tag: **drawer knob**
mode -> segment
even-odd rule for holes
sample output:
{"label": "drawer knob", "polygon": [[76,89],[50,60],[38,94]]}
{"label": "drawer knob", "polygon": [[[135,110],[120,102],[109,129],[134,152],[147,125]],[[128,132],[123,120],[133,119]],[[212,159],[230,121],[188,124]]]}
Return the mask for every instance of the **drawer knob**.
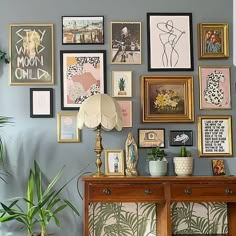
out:
{"label": "drawer knob", "polygon": [[185,191],[184,191],[186,195],[191,195],[192,194],[192,190],[190,188],[186,188]]}
{"label": "drawer knob", "polygon": [[152,193],[151,189],[145,189],[144,193],[145,191],[145,194],[151,195],[149,194],[153,194]]}
{"label": "drawer knob", "polygon": [[232,189],[228,188],[225,190],[226,195],[227,194],[232,194],[233,193]]}
{"label": "drawer knob", "polygon": [[106,195],[110,195],[111,194],[111,190],[107,188],[105,188],[104,190],[103,188],[103,193]]}

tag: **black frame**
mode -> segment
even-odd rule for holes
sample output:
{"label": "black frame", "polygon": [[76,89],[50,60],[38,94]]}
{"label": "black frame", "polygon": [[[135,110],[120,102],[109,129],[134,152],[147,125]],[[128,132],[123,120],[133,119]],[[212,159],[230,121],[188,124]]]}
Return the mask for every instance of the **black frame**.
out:
{"label": "black frame", "polygon": [[[30,117],[33,118],[52,118],[53,116],[53,89],[51,88],[30,88]],[[34,92],[41,92],[39,91],[43,92],[48,91],[49,93],[49,100],[50,98],[49,105],[49,112],[48,114],[34,113]]]}
{"label": "black frame", "polygon": [[[163,133],[163,145],[158,146],[161,147],[159,148],[165,148],[165,129],[163,128],[142,128],[138,129],[138,144],[139,148],[151,148],[159,145],[153,145],[153,143],[156,142],[154,139],[155,134],[152,133],[152,131],[162,131]],[[147,140],[150,141],[150,145],[146,146],[142,145],[141,142],[141,131],[147,131],[147,134],[144,135],[147,135]],[[152,141],[154,140],[154,142]]]}
{"label": "black frame", "polygon": [[[147,13],[147,29],[148,63],[148,71],[193,71],[194,69],[193,54],[193,43],[192,22],[192,13]],[[166,28],[167,31],[160,30],[160,31],[159,35],[155,35],[156,37],[155,42],[156,46],[158,42],[157,40],[158,36],[170,33],[170,36],[164,38],[169,40],[171,38],[169,37],[173,35],[173,29],[177,29],[178,34],[180,32],[181,34],[177,36],[176,34],[175,36],[176,42],[174,46],[176,46],[178,42],[180,42],[181,38],[186,32],[189,28],[188,36],[189,35],[188,41],[189,45],[189,52],[188,50],[189,56],[189,66],[184,67],[182,66],[177,67],[175,66],[165,66],[161,67],[160,65],[154,67],[151,59],[152,55],[151,56],[152,49],[151,36],[153,29],[157,29],[157,32],[153,32],[158,34],[158,30],[161,28],[154,27],[150,24],[153,20],[150,18],[158,17],[160,16],[167,17],[175,17],[184,16],[188,17],[188,29],[183,27],[185,26],[181,24],[182,28],[183,26],[182,32],[178,29],[173,26],[175,25],[168,25],[171,27],[167,28],[166,26],[168,22],[174,22],[168,18],[167,22],[161,22],[161,21],[158,23],[163,23]],[[160,49],[159,51],[155,53],[155,59],[159,54],[160,56],[160,60],[163,60],[163,58],[167,58],[166,55],[166,50],[163,49],[163,54],[160,53]],[[173,44],[170,44],[173,42],[169,42],[169,46],[173,49],[169,51],[170,56],[174,54],[171,54],[176,51],[176,48],[173,48]],[[164,45],[162,41],[164,39],[163,38],[159,40],[159,41],[162,47],[166,47],[166,42]],[[180,48],[179,52],[184,52]],[[183,54],[183,58],[187,58],[184,56]],[[160,32],[165,32],[163,33]],[[177,58],[176,56],[175,59]]]}
{"label": "black frame", "polygon": [[[102,66],[103,74],[103,78],[100,78],[100,82],[99,80],[100,86],[100,93],[106,93],[106,51],[104,50],[61,50],[60,53],[60,60],[61,80],[61,109],[64,110],[79,110],[80,106],[82,103],[84,100],[85,102],[86,98],[82,97],[82,102],[80,100],[77,104],[72,104],[75,106],[70,106],[65,104],[64,101],[65,94],[64,93],[64,60],[63,58],[64,54],[76,54],[78,55],[75,55],[77,64],[75,65],[81,65],[81,63],[83,67],[84,58],[82,62],[78,60],[80,54],[84,55],[85,54],[97,54],[102,55],[103,61],[103,68]],[[88,62],[95,63],[94,60],[91,60]],[[101,80],[103,80],[103,86],[101,86]],[[94,93],[91,95],[97,94],[93,91]],[[77,74],[73,74],[73,76],[75,75]],[[89,56],[88,57],[90,60]],[[76,70],[75,73],[77,72]]]}
{"label": "black frame", "polygon": [[[62,16],[62,44],[65,45],[83,45],[104,44],[104,16]],[[101,40],[98,41],[100,42],[78,42],[80,43],[74,42],[70,42],[68,43],[64,42],[64,34],[63,23],[66,18],[76,18],[74,19],[79,18],[76,20],[80,20],[80,17],[82,22],[83,20],[83,19],[87,18],[91,18],[91,20],[94,18],[101,18],[102,26],[102,37],[100,34],[99,36],[95,35],[96,38],[96,36],[100,38],[101,36]],[[91,33],[91,38],[92,36],[92,32],[88,32]]]}
{"label": "black frame", "polygon": [[[171,130],[170,133],[169,138],[170,138],[169,140],[170,146],[193,146],[193,131],[191,130]],[[181,135],[184,134],[188,136],[189,138],[189,139],[185,141],[187,142],[176,141],[175,143],[174,138],[175,137],[177,137],[177,135]],[[183,139],[185,138],[183,137],[182,137]]]}

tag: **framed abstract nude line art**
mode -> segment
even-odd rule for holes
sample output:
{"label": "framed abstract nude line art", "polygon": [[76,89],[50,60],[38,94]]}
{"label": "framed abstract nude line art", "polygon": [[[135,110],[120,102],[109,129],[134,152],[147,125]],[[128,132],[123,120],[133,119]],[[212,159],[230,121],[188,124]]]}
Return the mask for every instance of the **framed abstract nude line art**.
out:
{"label": "framed abstract nude line art", "polygon": [[53,89],[51,88],[30,88],[30,117],[33,118],[49,118],[53,117]]}
{"label": "framed abstract nude line art", "polygon": [[111,22],[111,63],[114,64],[141,64],[141,22]]}
{"label": "framed abstract nude line art", "polygon": [[59,112],[57,115],[57,140],[58,142],[67,143],[80,142],[80,131],[77,126],[77,113],[63,112]]}
{"label": "framed abstract nude line art", "polygon": [[119,175],[123,176],[124,174],[124,151],[122,150],[105,150],[105,174],[108,175]]}
{"label": "framed abstract nude line art", "polygon": [[148,53],[148,71],[181,71],[179,70],[188,71],[194,71],[193,56],[192,17],[192,13],[147,13],[147,31]]}
{"label": "framed abstract nude line art", "polygon": [[11,24],[9,28],[10,40],[10,85],[50,85],[54,84],[54,53],[53,24]]}
{"label": "framed abstract nude line art", "polygon": [[80,50],[69,50],[60,52],[61,72],[61,110],[78,110],[83,102],[89,97],[96,94],[105,92],[106,69],[106,57],[105,59],[106,53],[102,50],[99,51],[91,50],[84,51]]}
{"label": "framed abstract nude line art", "polygon": [[210,67],[206,67],[200,66],[199,68],[199,72],[200,94],[200,109],[214,109],[218,110],[223,109],[231,109],[231,99],[230,76],[230,67],[213,67],[215,66]]}
{"label": "framed abstract nude line art", "polygon": [[152,122],[193,122],[194,120],[193,90],[193,76],[155,76],[152,75],[148,76],[141,76],[141,112],[142,116],[141,121],[145,123]]}
{"label": "framed abstract nude line art", "polygon": [[104,16],[62,16],[62,44],[67,44],[65,45],[72,44],[104,44]]}
{"label": "framed abstract nude line art", "polygon": [[192,146],[193,144],[193,131],[191,130],[171,130],[170,133],[169,138],[170,136],[170,146]]}
{"label": "framed abstract nude line art", "polygon": [[221,59],[228,58],[229,56],[229,43],[228,28],[229,28],[227,23],[199,23],[198,26],[198,37],[199,59]]}
{"label": "framed abstract nude line art", "polygon": [[232,142],[233,144],[232,137],[232,119],[231,115],[202,115],[198,117],[198,153],[200,157],[230,157],[233,155],[232,150]]}
{"label": "framed abstract nude line art", "polygon": [[165,147],[165,129],[161,128],[157,128],[159,129],[138,129],[138,139],[139,147],[142,148],[160,147],[163,148]]}

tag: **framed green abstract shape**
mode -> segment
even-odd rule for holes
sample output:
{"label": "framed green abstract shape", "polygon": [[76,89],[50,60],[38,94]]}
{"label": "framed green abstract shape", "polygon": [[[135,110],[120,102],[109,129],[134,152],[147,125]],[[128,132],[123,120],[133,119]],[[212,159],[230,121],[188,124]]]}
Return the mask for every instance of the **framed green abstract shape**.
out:
{"label": "framed green abstract shape", "polygon": [[10,65],[10,85],[49,85],[54,84],[54,59],[53,52],[54,54],[53,43],[53,24],[12,24],[9,29],[10,39],[10,56],[11,60]]}

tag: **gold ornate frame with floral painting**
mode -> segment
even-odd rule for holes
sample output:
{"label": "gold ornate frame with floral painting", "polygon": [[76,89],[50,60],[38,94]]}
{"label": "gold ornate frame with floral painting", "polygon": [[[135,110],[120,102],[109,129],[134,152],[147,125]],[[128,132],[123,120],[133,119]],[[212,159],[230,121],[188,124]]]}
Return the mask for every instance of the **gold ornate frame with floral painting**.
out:
{"label": "gold ornate frame with floral painting", "polygon": [[194,116],[193,93],[193,76],[141,76],[141,121],[145,123],[158,122],[175,122],[173,123],[182,122],[194,122]]}
{"label": "gold ornate frame with floral painting", "polygon": [[198,37],[199,59],[221,59],[228,58],[229,56],[229,45],[228,28],[229,28],[227,23],[199,23],[198,26]]}

